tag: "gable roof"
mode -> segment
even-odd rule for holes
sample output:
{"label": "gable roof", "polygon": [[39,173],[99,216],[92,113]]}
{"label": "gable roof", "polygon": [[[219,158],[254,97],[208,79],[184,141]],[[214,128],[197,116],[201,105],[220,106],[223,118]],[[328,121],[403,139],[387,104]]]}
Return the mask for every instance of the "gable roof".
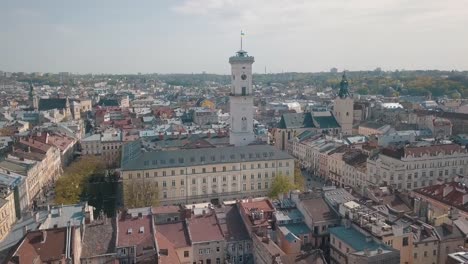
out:
{"label": "gable roof", "polygon": [[122,151],[122,171],[135,170],[141,170],[178,167],[193,166],[224,163],[236,163],[248,161],[256,161],[293,159],[289,154],[269,145],[264,145],[234,146],[214,148],[183,149],[179,150],[142,152],[140,142],[135,141],[124,145]]}
{"label": "gable roof", "polygon": [[[8,263],[37,263],[35,262],[46,263],[50,263],[54,261],[62,260],[65,258],[66,250],[67,227],[59,228],[29,232],[24,238],[11,257]],[[18,260],[18,262],[14,260]]]}
{"label": "gable roof", "polygon": [[282,116],[278,127],[282,129],[303,128],[311,128],[315,127],[313,121],[311,113],[286,113],[282,115]]}
{"label": "gable roof", "polygon": [[39,99],[39,105],[38,107],[39,111],[45,111],[55,109],[65,109],[66,107],[66,105],[67,99],[61,98],[43,98]]}
{"label": "gable roof", "polygon": [[313,120],[318,124],[318,127],[322,129],[327,128],[339,128],[340,126],[335,118],[336,117],[329,115],[331,116],[313,116]]}
{"label": "gable roof", "polygon": [[110,107],[115,106],[119,106],[119,103],[117,99],[100,99],[97,105],[101,106]]}

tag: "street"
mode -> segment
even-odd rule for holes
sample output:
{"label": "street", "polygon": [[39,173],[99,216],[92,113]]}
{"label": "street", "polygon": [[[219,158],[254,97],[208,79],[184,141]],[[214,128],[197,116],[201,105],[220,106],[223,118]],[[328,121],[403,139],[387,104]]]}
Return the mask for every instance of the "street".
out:
{"label": "street", "polygon": [[325,182],[317,176],[316,176],[312,174],[306,170],[301,170],[303,177],[304,175],[305,180],[305,184],[307,188],[307,189],[320,188],[324,186],[325,184]]}

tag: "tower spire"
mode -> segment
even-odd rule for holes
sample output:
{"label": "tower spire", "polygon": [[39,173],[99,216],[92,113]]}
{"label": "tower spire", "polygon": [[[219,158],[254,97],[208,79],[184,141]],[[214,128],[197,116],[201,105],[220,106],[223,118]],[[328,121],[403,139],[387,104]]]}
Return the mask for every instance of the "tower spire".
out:
{"label": "tower spire", "polygon": [[340,89],[338,94],[340,98],[345,98],[349,96],[348,83],[347,76],[346,78],[346,73],[347,72],[343,71],[342,79],[340,83]]}

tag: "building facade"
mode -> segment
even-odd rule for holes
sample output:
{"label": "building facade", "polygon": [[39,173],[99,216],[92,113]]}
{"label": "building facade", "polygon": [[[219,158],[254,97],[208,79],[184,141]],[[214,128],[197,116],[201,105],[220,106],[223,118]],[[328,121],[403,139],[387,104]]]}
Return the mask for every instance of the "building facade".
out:
{"label": "building facade", "polygon": [[369,158],[367,164],[367,170],[370,180],[373,184],[389,186],[399,190],[410,190],[435,184],[438,180],[445,181],[451,181],[459,176],[466,176],[468,165],[468,153],[466,149],[456,144],[435,144],[437,145],[415,146],[409,146],[401,148],[385,148],[379,155]]}
{"label": "building facade", "polygon": [[121,176],[124,182],[135,181],[153,183],[159,188],[159,199],[162,204],[169,204],[207,202],[211,200],[229,200],[252,196],[265,196],[269,191],[275,176],[280,175],[288,177],[293,181],[294,165],[293,157],[270,146],[266,145],[235,147],[227,147],[165,151],[142,152],[139,142],[132,142],[124,145],[122,152],[122,161]]}

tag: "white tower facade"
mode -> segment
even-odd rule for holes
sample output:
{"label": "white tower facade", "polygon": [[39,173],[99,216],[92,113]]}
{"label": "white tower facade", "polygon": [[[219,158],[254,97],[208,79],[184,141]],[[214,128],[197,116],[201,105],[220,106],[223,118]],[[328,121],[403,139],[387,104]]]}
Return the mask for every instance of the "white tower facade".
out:
{"label": "white tower facade", "polygon": [[345,74],[343,74],[342,80],[340,84],[340,88],[338,96],[334,100],[334,106],[333,113],[336,119],[341,127],[341,132],[345,135],[352,135],[353,119],[354,101],[351,97],[348,88],[348,82]]}
{"label": "white tower facade", "polygon": [[229,58],[229,62],[231,65],[231,79],[232,81],[230,99],[230,113],[231,117],[230,140],[230,144],[237,146],[245,146],[255,141],[255,135],[253,131],[253,108],[252,85],[252,65],[254,62],[254,56],[248,56],[247,52],[241,49],[236,55]]}

